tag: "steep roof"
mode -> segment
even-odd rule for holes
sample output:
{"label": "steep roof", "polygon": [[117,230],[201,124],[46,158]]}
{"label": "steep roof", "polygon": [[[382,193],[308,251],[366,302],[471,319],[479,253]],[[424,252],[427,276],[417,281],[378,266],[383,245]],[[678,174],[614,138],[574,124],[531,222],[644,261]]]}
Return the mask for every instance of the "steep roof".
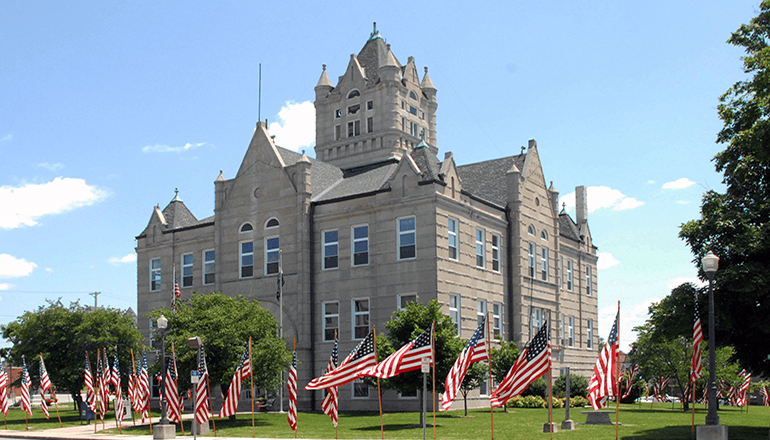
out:
{"label": "steep roof", "polygon": [[385,161],[355,168],[344,170],[342,177],[324,191],[318,192],[313,188],[313,202],[325,201],[367,194],[384,189],[388,186],[387,184],[390,178],[397,168],[399,161],[395,159]]}
{"label": "steep roof", "polygon": [[473,195],[502,207],[505,207],[507,203],[507,196],[506,173],[515,165],[518,169],[522,169],[526,154],[519,154],[521,155],[512,156],[481,162],[456,167],[463,186],[463,190]]}
{"label": "steep roof", "polygon": [[193,215],[182,201],[175,197],[164,209],[162,212],[165,219],[167,229],[172,230],[186,227],[196,225],[199,223],[196,217]]}
{"label": "steep roof", "polygon": [[433,154],[428,145],[421,141],[413,150],[410,155],[422,173],[421,178],[422,181],[428,181],[441,180],[439,177],[440,163],[437,157]]}
{"label": "steep roof", "polygon": [[[341,169],[336,166],[305,156],[311,162],[311,186],[313,195],[321,193],[344,176]],[[276,147],[287,167],[294,165],[302,158],[302,153],[298,153],[281,147]]]}
{"label": "steep roof", "polygon": [[379,82],[379,66],[387,64],[389,50],[384,40],[382,37],[369,39],[359,53],[357,57],[360,64],[364,69],[366,78],[367,85],[372,85]]}
{"label": "steep roof", "polygon": [[577,242],[581,242],[579,231],[577,225],[568,214],[564,213],[559,213],[560,231],[561,236],[572,240]]}

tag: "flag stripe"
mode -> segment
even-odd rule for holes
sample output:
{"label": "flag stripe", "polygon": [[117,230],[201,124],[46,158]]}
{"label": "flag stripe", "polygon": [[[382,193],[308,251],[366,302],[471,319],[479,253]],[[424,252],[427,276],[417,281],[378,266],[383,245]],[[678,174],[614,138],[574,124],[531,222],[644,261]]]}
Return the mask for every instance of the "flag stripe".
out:
{"label": "flag stripe", "polygon": [[491,406],[502,406],[511,398],[522,393],[529,384],[548,372],[552,363],[550,337],[547,321],[526,347],[499,385],[490,398]]}

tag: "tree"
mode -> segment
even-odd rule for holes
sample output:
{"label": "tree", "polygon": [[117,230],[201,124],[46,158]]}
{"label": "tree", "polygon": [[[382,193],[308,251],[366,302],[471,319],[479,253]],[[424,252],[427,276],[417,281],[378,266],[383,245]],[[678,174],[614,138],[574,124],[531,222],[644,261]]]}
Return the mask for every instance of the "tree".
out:
{"label": "tree", "polygon": [[490,350],[491,365],[492,373],[496,383],[501,383],[520,355],[520,351],[517,345],[514,341],[504,342],[506,341],[500,341],[500,350],[493,347]]}
{"label": "tree", "polygon": [[722,173],[726,190],[724,194],[711,190],[704,195],[701,206],[701,218],[682,224],[680,235],[687,243],[695,257],[694,261],[698,266],[702,257],[710,250],[720,257],[714,293],[716,320],[715,328],[717,345],[733,345],[741,363],[756,374],[770,375],[770,363],[764,351],[756,349],[755,341],[770,340],[770,328],[764,323],[770,312],[770,295],[766,287],[770,284],[770,273],[767,269],[770,253],[770,55],[770,1],[764,0],[760,6],[760,12],[748,25],[744,24],[728,38],[728,43],[745,49],[746,54],[743,58],[744,71],[752,77],[737,82],[721,97],[717,112],[724,125],[717,137],[717,142],[727,147],[714,157],[716,171]]}
{"label": "tree", "polygon": [[[257,300],[249,300],[241,296],[231,297],[220,293],[202,294],[193,294],[191,297],[178,301],[176,314],[166,308],[152,312],[151,319],[157,319],[161,313],[168,318],[167,345],[174,343],[179,371],[189,371],[197,368],[194,350],[187,349],[187,339],[197,336],[203,340],[211,385],[223,385],[223,393],[229,384],[250,337],[252,338],[252,367],[255,388],[275,390],[281,386],[280,373],[287,369],[291,361],[291,353],[286,342],[278,337],[278,324],[274,316],[260,306]],[[189,375],[179,375],[180,389],[189,387]],[[165,352],[170,353],[170,346]]]}
{"label": "tree", "polygon": [[[39,381],[39,365],[40,353],[43,356],[50,379],[55,387],[69,391],[75,400],[84,384],[84,368],[86,351],[91,357],[92,368],[95,368],[95,358],[97,350],[107,349],[111,363],[117,346],[120,364],[126,366],[131,362],[130,350],[136,348],[143,339],[131,316],[126,311],[109,308],[92,309],[75,302],[66,307],[59,301],[48,301],[48,306],[40,306],[37,311],[27,312],[12,322],[2,327],[2,335],[14,345],[7,354],[16,366],[21,365],[24,355],[33,384]],[[122,384],[128,384],[125,379],[128,369],[125,367],[120,370],[124,377]]]}
{"label": "tree", "polygon": [[464,415],[468,416],[467,399],[467,394],[472,390],[480,387],[480,385],[488,378],[488,366],[484,363],[477,362],[470,365],[465,375],[461,384],[460,391],[462,393],[464,402]]}
{"label": "tree", "polygon": [[[587,390],[588,386],[588,379],[583,376],[574,374],[570,374],[570,397],[576,397],[578,396],[587,398],[588,392]],[[555,379],[553,386],[553,394],[558,397],[562,396],[566,396],[566,376],[564,374]]]}

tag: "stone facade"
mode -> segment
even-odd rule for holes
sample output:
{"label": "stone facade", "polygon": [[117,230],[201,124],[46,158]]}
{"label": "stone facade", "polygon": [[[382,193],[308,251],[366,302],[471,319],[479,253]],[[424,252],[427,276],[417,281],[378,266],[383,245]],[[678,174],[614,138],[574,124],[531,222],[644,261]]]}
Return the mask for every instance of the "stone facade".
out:
{"label": "stone facade", "polygon": [[[558,192],[545,180],[535,140],[515,156],[458,166],[449,152],[439,161],[436,130],[436,89],[427,73],[420,80],[413,57],[402,66],[375,30],[358,56],[352,55],[345,73],[333,86],[324,68],[316,88],[316,160],[276,146],[264,123],[259,123],[236,176],[227,180],[221,172],[214,184],[215,198],[214,215],[199,221],[177,196],[162,210],[156,205],[147,226],[137,238],[138,322],[148,339],[153,329],[145,315],[160,306],[169,306],[175,271],[183,296],[213,291],[256,299],[275,316],[280,316],[276,290],[279,258],[285,278],[282,319],[285,339],[297,338],[299,398],[300,409],[320,409],[322,394],[302,390],[304,385],[324,370],[333,346],[333,333],[338,331],[340,358],[353,349],[373,324],[379,331],[404,302],[439,300],[458,325],[459,337],[469,338],[477,326],[479,314],[489,312],[495,336],[525,345],[545,317],[551,316],[555,376],[568,365],[574,373],[589,377],[597,354],[597,257],[586,219],[584,188],[578,187],[577,222],[558,208]],[[377,410],[377,392],[361,384],[340,387],[340,409]],[[386,390],[382,406],[387,410],[417,410],[421,400]],[[487,384],[473,395],[475,405],[487,405],[478,395],[489,392]]]}

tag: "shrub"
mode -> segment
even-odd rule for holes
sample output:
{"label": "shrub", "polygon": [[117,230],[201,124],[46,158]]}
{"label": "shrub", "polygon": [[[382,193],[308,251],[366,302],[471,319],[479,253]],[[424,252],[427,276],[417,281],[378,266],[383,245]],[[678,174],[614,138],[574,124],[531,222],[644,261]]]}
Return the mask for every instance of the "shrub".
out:
{"label": "shrub", "polygon": [[570,402],[570,407],[584,407],[588,405],[589,404],[588,400],[584,397],[580,396],[575,396],[577,397],[571,397]]}
{"label": "shrub", "polygon": [[522,395],[526,397],[529,396],[538,396],[543,398],[547,396],[548,388],[546,381],[541,377],[536,380],[529,385],[524,391]]}
{"label": "shrub", "polygon": [[[555,408],[563,408],[565,404],[564,400],[554,397],[552,397],[552,407]],[[547,407],[547,403],[546,401],[546,405]]]}
{"label": "shrub", "polygon": [[[581,396],[583,397],[587,397],[588,380],[582,376],[574,374],[570,374],[570,391],[571,397]],[[553,388],[553,394],[562,397],[566,396],[566,375],[561,375],[554,381]]]}
{"label": "shrub", "polygon": [[524,397],[524,407],[529,408],[543,408],[547,407],[546,402],[542,397],[533,395]]}
{"label": "shrub", "polygon": [[507,405],[512,408],[524,408],[524,397],[517,395],[519,396],[515,396],[508,401]]}

